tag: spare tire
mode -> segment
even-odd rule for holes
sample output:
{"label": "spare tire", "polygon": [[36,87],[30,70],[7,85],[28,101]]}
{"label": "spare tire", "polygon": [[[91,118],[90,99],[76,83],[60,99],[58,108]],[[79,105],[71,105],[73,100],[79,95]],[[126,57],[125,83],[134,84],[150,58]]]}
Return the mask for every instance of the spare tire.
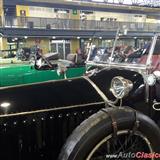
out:
{"label": "spare tire", "polygon": [[[122,154],[128,153],[127,157],[128,156],[134,156],[127,159],[143,159],[143,157],[135,157],[138,156],[145,156],[140,154],[143,152],[147,154],[152,153],[160,153],[160,130],[153,120],[152,120],[147,116],[141,113],[135,111],[129,108],[120,108],[115,108],[110,110],[108,109],[102,110],[88,118],[81,124],[76,128],[68,139],[66,143],[63,147],[59,156],[59,160],[100,160],[111,159],[114,157],[113,159],[125,159]],[[116,122],[117,126],[117,133],[116,138],[113,138],[113,117]],[[139,124],[137,129],[135,125],[138,119]],[[121,153],[121,157],[116,158],[113,156],[120,156]]]}

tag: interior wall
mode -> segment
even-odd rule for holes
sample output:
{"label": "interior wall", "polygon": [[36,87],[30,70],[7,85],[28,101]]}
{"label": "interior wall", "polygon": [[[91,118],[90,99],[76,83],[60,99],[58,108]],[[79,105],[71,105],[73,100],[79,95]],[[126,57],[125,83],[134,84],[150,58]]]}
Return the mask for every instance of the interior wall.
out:
{"label": "interior wall", "polygon": [[157,23],[158,22],[159,24],[159,20],[152,18],[147,18],[146,21],[148,23]]}
{"label": "interior wall", "polygon": [[65,13],[65,11],[61,10],[63,11],[56,11],[56,13],[54,8],[40,7],[33,6],[29,6],[29,16],[32,17],[37,17],[52,18],[62,18],[64,19],[69,18],[69,13]]}
{"label": "interior wall", "polygon": [[3,23],[4,12],[3,9],[3,0],[0,0],[0,27]]}
{"label": "interior wall", "polygon": [[[26,17],[36,17],[53,18],[62,18],[67,19],[65,18],[76,19],[80,19],[80,10],[76,10],[77,13],[75,14],[73,14],[73,10],[69,10],[69,13],[57,12],[56,13],[54,8],[43,7],[29,6],[17,5],[16,8],[16,15],[19,16],[21,15],[20,11],[25,11],[26,13]],[[141,22],[156,23],[157,19],[153,18],[148,18],[147,15],[143,14],[135,14],[121,13],[107,12],[93,11],[93,14],[86,14],[87,20],[96,20],[101,21],[101,18],[106,18],[104,19],[111,18],[116,19],[116,21],[131,22]],[[0,8],[0,14],[1,16],[2,11]],[[0,6],[2,5],[2,1],[0,1]]]}
{"label": "interior wall", "polygon": [[0,17],[2,15],[3,11],[3,2],[4,1],[0,0]]}
{"label": "interior wall", "polygon": [[99,20],[100,21],[102,17],[107,18],[112,18],[117,20],[115,21],[124,21],[122,22],[131,21],[129,22],[141,21],[145,22],[146,18],[146,15],[140,14],[132,14],[120,13],[104,12],[95,12],[95,20]]}
{"label": "interior wall", "polygon": [[49,42],[50,44],[49,38],[29,38],[26,40],[25,47],[32,47],[36,45],[38,45],[42,50],[43,54],[50,52],[49,51]]}
{"label": "interior wall", "polygon": [[21,12],[24,11],[25,12],[25,16],[24,14],[23,16],[29,17],[29,6],[17,5],[16,6],[16,16],[22,16],[22,15]]}
{"label": "interior wall", "polygon": [[51,18],[55,18],[56,16],[56,14],[54,8],[39,7],[33,6],[29,6],[29,13],[30,17],[40,17]]}
{"label": "interior wall", "polygon": [[88,14],[87,16],[87,20],[96,20],[96,16],[94,11],[93,14]]}
{"label": "interior wall", "polygon": [[8,45],[7,38],[1,37],[0,38],[0,50],[7,50],[8,49]]}
{"label": "interior wall", "polygon": [[80,44],[78,39],[72,39],[71,42],[71,53],[76,53],[77,49],[81,48],[80,47]]}

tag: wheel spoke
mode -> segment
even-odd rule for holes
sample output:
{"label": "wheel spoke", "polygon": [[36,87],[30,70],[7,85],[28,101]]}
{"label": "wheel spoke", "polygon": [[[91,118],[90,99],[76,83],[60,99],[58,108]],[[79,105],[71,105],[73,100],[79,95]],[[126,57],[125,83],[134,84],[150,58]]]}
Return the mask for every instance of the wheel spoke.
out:
{"label": "wheel spoke", "polygon": [[[128,132],[124,134],[119,134],[116,139],[113,139],[112,135],[111,138],[107,139],[103,144],[98,147],[92,155],[90,159],[88,160],[107,160],[106,155],[117,155],[121,152],[125,154],[128,153],[135,153],[139,151],[142,151],[146,153],[150,153],[150,150],[148,144],[143,138],[143,136],[134,134],[130,132]],[[108,158],[111,159],[113,158]]]}

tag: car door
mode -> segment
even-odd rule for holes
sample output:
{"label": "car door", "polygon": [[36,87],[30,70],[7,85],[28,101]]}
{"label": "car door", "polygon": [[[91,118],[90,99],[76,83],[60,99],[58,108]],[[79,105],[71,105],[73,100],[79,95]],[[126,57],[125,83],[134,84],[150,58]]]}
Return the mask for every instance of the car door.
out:
{"label": "car door", "polygon": [[58,74],[56,70],[52,69],[53,70],[37,70],[36,73],[36,77],[38,82],[41,82],[51,80],[56,80],[63,79],[64,76],[60,74]]}
{"label": "car door", "polygon": [[78,67],[68,68],[66,72],[66,77],[68,78],[72,78],[76,77],[83,76],[85,72],[85,66],[80,66]]}
{"label": "car door", "polygon": [[0,70],[0,86],[2,87],[6,86],[10,86],[15,85],[22,84],[22,79],[23,75],[22,74],[22,70],[20,66],[20,65],[13,64],[10,64],[6,65],[1,65]]}
{"label": "car door", "polygon": [[37,72],[33,65],[31,65],[27,64],[29,65],[24,65],[22,69],[23,73],[23,84],[27,84],[34,83],[38,82],[37,73]]}

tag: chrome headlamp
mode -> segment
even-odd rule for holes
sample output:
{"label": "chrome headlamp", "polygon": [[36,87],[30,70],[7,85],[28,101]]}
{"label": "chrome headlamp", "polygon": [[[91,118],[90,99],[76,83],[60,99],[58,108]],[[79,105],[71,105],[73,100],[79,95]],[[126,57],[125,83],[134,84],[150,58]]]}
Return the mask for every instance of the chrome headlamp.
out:
{"label": "chrome headlamp", "polygon": [[156,83],[156,75],[152,74],[150,74],[146,77],[146,81],[149,86],[154,86]]}
{"label": "chrome headlamp", "polygon": [[121,99],[127,95],[128,95],[128,94],[131,90],[133,87],[133,83],[131,81],[120,76],[117,76],[113,78],[111,82],[111,87],[110,89],[113,94],[117,99]]}

